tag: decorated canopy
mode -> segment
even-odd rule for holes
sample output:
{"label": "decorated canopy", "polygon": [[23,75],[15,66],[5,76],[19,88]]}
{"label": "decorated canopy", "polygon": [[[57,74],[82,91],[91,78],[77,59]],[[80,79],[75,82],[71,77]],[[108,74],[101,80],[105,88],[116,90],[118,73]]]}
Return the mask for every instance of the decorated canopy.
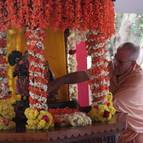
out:
{"label": "decorated canopy", "polygon": [[[44,29],[49,27],[55,30],[60,29],[64,31],[66,29],[77,29],[80,31],[89,31],[87,35],[87,41],[88,49],[90,49],[92,60],[92,67],[89,72],[90,76],[91,92],[92,90],[93,101],[92,105],[93,109],[91,113],[96,120],[107,120],[111,118],[112,114],[112,104],[110,104],[111,100],[112,100],[109,93],[109,82],[108,71],[107,67],[108,63],[105,58],[106,50],[105,48],[106,40],[109,39],[114,32],[114,6],[112,0],[0,0],[0,33],[5,32],[9,29],[14,28],[25,28],[25,38],[27,42],[27,49],[28,49],[30,65],[29,66],[29,94],[30,96],[29,101],[30,107],[35,108],[47,110],[47,86],[48,79],[45,79],[44,75],[46,71],[44,67],[38,65],[44,65],[45,60],[43,52],[44,52],[44,47],[43,43],[44,37]],[[4,54],[0,57],[4,66],[6,63],[6,55]],[[0,43],[4,43],[0,49],[6,47],[6,41],[2,36]],[[99,111],[97,114],[97,109]],[[3,70],[6,72],[6,69]]]}
{"label": "decorated canopy", "polygon": [[98,32],[103,33],[109,36],[114,32],[114,11],[113,4],[112,0],[1,0],[0,3],[0,29],[2,30],[13,27],[25,27],[38,28],[36,27],[44,28],[51,27],[55,29],[59,29],[59,28],[64,30],[68,28],[73,29],[77,29],[84,30],[91,29]]}

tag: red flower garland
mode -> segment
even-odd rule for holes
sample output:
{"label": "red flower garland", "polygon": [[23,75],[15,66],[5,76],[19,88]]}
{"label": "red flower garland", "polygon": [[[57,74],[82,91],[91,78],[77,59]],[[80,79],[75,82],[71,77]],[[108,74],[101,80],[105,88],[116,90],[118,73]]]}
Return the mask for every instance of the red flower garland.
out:
{"label": "red flower garland", "polygon": [[0,1],[0,31],[3,32],[4,31],[5,32],[9,26],[8,23],[8,17],[6,13],[7,11],[7,6],[5,2],[4,1]]}
{"label": "red flower garland", "polygon": [[75,11],[74,11],[76,15],[75,16],[75,21],[74,19],[73,27],[74,29],[78,29],[80,26],[82,21],[81,20],[82,16],[82,12],[81,9],[82,11],[81,6],[81,0],[75,0]]}
{"label": "red flower garland", "polygon": [[[100,33],[103,33],[106,39],[111,36],[111,35],[114,31],[114,8],[112,0],[108,0],[104,1],[96,0],[95,1],[91,0],[74,0],[76,1],[68,0],[65,1],[61,0],[57,0],[55,1],[51,0],[43,1],[39,0],[35,0],[30,2],[29,0],[8,0],[0,2],[0,9],[4,9],[0,11],[0,17],[2,18],[2,22],[0,22],[0,27],[5,27],[9,28],[14,26],[19,27],[27,26],[32,27],[39,28],[37,27],[43,28],[47,28],[45,27],[49,26],[55,29],[62,29],[64,30],[68,28],[72,28],[82,30],[91,29]],[[4,12],[5,9],[5,14]]]}
{"label": "red flower garland", "polygon": [[63,15],[63,21],[64,23],[63,28],[64,30],[66,26],[67,27],[71,28],[73,25],[73,21],[75,17],[74,9],[74,5],[73,0],[66,0],[64,5],[63,8],[64,6],[63,10],[64,14]]}
{"label": "red flower garland", "polygon": [[[44,48],[42,43],[43,43],[44,38],[44,34],[42,30],[38,29],[34,30],[27,30],[26,34],[25,34],[28,41],[27,40],[28,47],[28,51],[30,56],[29,57],[29,92],[30,96],[29,101],[30,107],[36,108],[41,110],[42,109],[46,110],[48,108],[47,105],[47,95],[48,97],[47,89],[47,85],[48,81],[49,80],[45,79],[45,74],[47,73],[46,68],[42,65],[44,65],[46,61],[45,60],[43,52],[44,52]],[[34,24],[33,26],[35,26]]]}
{"label": "red flower garland", "polygon": [[3,99],[10,97],[8,84],[7,73],[7,68],[8,64],[7,66],[6,53],[6,32],[0,32],[0,43],[2,43],[2,45],[0,45],[0,100]]}

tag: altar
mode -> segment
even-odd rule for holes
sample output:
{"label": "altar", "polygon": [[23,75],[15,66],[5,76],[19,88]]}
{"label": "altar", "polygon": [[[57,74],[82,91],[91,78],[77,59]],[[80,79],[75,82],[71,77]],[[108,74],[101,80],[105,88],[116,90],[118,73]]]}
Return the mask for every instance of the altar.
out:
{"label": "altar", "polygon": [[[62,0],[50,1],[40,0],[2,0],[0,4],[0,77],[0,142],[19,143],[78,143],[116,143],[118,138],[122,131],[126,129],[126,114],[117,113],[113,105],[113,96],[109,89],[110,83],[109,71],[108,66],[109,62],[106,56],[109,52],[106,48],[107,41],[111,38],[115,31],[114,26],[114,4],[112,0],[100,1],[101,0],[92,1],[82,0],[84,1]],[[57,106],[56,102],[67,102],[76,100],[79,106],[90,106],[88,113],[83,113],[76,105],[73,109],[69,107],[71,103],[61,108]],[[88,83],[78,86],[79,92],[74,88],[69,92],[66,86],[69,84],[76,84],[84,81]],[[87,54],[91,56],[91,68],[87,70],[86,62]],[[90,87],[91,97],[91,103],[89,104],[88,86]],[[56,78],[50,68],[51,63],[54,70],[55,68]],[[56,109],[50,109],[50,101],[54,104]],[[58,89],[63,87],[62,93],[58,95]],[[66,36],[65,34],[67,30],[70,31]],[[68,62],[67,58],[71,59]]]}
{"label": "altar", "polygon": [[112,120],[106,123],[95,123],[90,126],[82,127],[75,127],[77,128],[72,127],[62,128],[58,128],[47,131],[27,131],[24,129],[20,129],[18,126],[18,129],[9,131],[6,131],[0,132],[0,143],[8,142],[9,143],[16,143],[14,142],[23,143],[29,143],[33,142],[36,143],[117,143],[117,140],[122,131],[126,129],[126,114],[118,113],[112,118]]}

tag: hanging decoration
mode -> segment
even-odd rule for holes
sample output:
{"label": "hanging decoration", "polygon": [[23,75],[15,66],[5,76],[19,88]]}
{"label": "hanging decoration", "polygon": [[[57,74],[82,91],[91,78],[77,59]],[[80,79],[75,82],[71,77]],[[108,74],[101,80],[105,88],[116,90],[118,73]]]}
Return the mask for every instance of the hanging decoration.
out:
{"label": "hanging decoration", "polygon": [[38,29],[34,30],[27,30],[26,35],[28,49],[29,57],[28,56],[29,64],[29,95],[30,93],[29,102],[30,107],[38,109],[43,109],[47,110],[48,109],[47,102],[47,96],[48,98],[47,90],[48,86],[47,88],[48,81],[45,77],[47,71],[45,65],[46,62],[44,56],[44,47],[43,43],[44,33],[42,30]]}
{"label": "hanging decoration", "polygon": [[26,124],[27,129],[35,129],[33,130],[40,129],[48,129],[54,126],[53,122],[53,118],[51,114],[48,111],[47,98],[48,100],[48,91],[47,93],[48,85],[47,87],[48,81],[46,76],[47,72],[47,68],[46,63],[44,56],[44,47],[43,43],[44,37],[44,31],[40,30],[42,29],[28,30],[27,28],[26,35],[27,42],[29,57],[28,56],[29,64],[29,105],[30,107],[25,110],[25,115],[27,118],[27,126]]}
{"label": "hanging decoration", "polygon": [[[110,120],[112,116],[113,115],[115,114],[115,110],[112,103],[111,93],[109,91],[110,80],[109,76],[108,65],[109,64],[106,58],[107,52],[108,52],[106,48],[106,41],[102,41],[103,40],[101,36],[101,42],[99,37],[98,41],[96,41],[97,38],[93,39],[98,35],[100,37],[100,34],[95,33],[93,32],[89,32],[87,35],[87,42],[89,47],[88,49],[88,53],[90,53],[92,61],[92,66],[90,70],[88,72],[91,80],[90,81],[90,86],[92,94],[92,109],[90,113],[91,116],[94,117],[93,120],[102,121]],[[96,114],[96,116],[93,116],[93,114]],[[109,99],[108,97],[109,95]]]}
{"label": "hanging decoration", "polygon": [[18,28],[22,27],[26,27],[28,26],[32,28],[37,27],[44,28],[51,27],[55,29],[75,29],[84,30],[91,29],[98,32],[106,34],[106,38],[110,37],[111,35],[114,31],[114,13],[113,4],[112,0],[108,0],[104,1],[96,0],[95,1],[91,0],[65,0],[67,1],[59,0],[54,1],[52,0],[47,0],[49,1],[41,0],[10,0],[0,1],[0,28],[3,29],[9,28],[14,26],[14,27]]}
{"label": "hanging decoration", "polygon": [[[112,3],[110,1],[106,1],[101,7],[101,3],[99,3],[100,9],[98,8],[99,11],[98,11],[101,15],[101,17],[97,17],[97,21],[99,22],[101,26],[99,30],[100,31],[95,31],[91,30],[88,32],[87,37],[88,52],[91,56],[92,60],[92,67],[89,71],[89,75],[91,78],[90,84],[92,95],[92,100],[93,98],[92,105],[92,109],[89,114],[90,114],[93,119],[93,120],[102,121],[110,120],[113,114],[114,115],[115,113],[115,109],[111,103],[113,102],[109,102],[113,100],[112,99],[110,96],[110,100],[108,100],[109,98],[107,97],[112,95],[111,94],[109,91],[110,80],[109,77],[108,64],[109,64],[106,58],[107,52],[106,45],[107,39],[109,39],[114,31],[114,24],[109,24],[108,25],[109,21],[106,17],[111,16],[111,22],[114,22],[114,17],[111,13],[111,12],[113,9]],[[108,27],[113,31],[108,31],[107,27]],[[105,14],[106,11],[106,16]],[[95,115],[96,113],[96,117]]]}

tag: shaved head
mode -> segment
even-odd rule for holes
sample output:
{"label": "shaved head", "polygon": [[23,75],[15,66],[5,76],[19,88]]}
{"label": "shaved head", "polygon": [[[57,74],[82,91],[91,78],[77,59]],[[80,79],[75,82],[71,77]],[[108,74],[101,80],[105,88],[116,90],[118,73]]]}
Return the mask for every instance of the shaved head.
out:
{"label": "shaved head", "polygon": [[119,52],[119,51],[123,53],[123,51],[125,55],[126,53],[126,56],[127,60],[134,61],[136,61],[139,55],[140,49],[139,47],[132,43],[128,42],[127,42],[123,44],[118,48],[117,52]]}
{"label": "shaved head", "polygon": [[140,49],[139,47],[132,43],[128,42],[123,44],[117,49],[117,53],[115,54],[114,65],[114,66],[116,70],[116,75],[121,75],[125,73],[127,73],[132,70],[133,70],[133,68],[136,64],[137,59],[139,55]]}

